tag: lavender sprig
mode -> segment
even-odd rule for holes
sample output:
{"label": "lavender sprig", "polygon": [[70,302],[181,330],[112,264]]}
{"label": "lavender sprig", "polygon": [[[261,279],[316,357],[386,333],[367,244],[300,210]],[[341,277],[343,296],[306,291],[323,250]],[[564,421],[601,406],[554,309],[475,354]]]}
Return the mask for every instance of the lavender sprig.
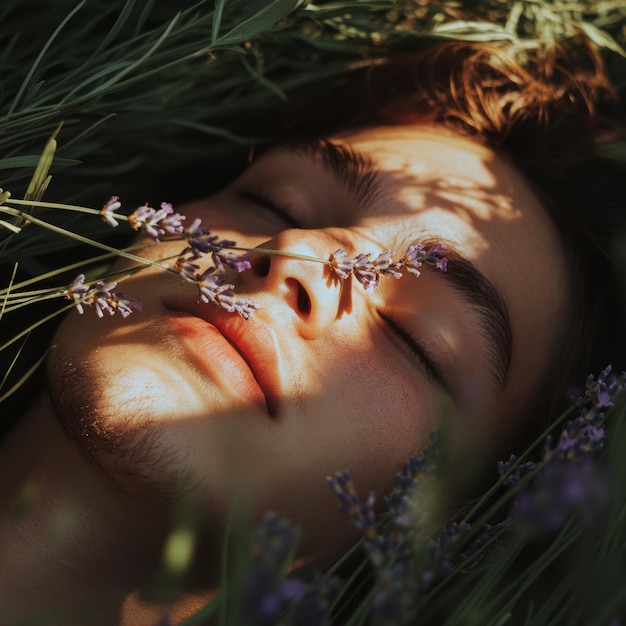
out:
{"label": "lavender sprig", "polygon": [[[222,239],[205,227],[200,219],[195,219],[186,229],[183,224],[187,217],[175,211],[170,203],[162,202],[158,211],[148,205],[140,206],[126,218],[116,212],[122,207],[118,196],[112,196],[102,207],[100,214],[105,222],[113,227],[118,226],[120,218],[126,219],[132,229],[147,233],[157,245],[165,235],[178,237],[187,244],[180,254],[173,268],[167,268],[179,275],[184,282],[194,284],[198,290],[199,299],[206,303],[212,303],[229,312],[236,312],[247,320],[259,307],[254,302],[236,295],[235,286],[222,278],[227,268],[240,272],[251,269],[250,253],[260,253],[282,255],[327,265],[332,273],[340,279],[346,279],[353,275],[368,293],[378,288],[381,275],[398,279],[404,276],[400,270],[404,268],[414,275],[419,276],[418,267],[426,263],[442,271],[447,271],[447,260],[442,246],[437,244],[428,248],[419,243],[410,245],[403,257],[397,262],[393,261],[393,253],[388,248],[373,259],[373,253],[361,253],[350,259],[341,247],[325,259],[305,256],[285,251],[250,249],[238,247],[235,241]],[[66,290],[67,297],[75,300],[78,310],[83,313],[82,303],[87,302],[101,316],[104,311],[111,313],[117,310],[126,317],[133,309],[139,310],[138,303],[131,302],[122,294],[114,294],[106,282],[99,283],[100,297],[94,292],[87,295],[78,277]],[[202,271],[197,261],[208,255],[213,264]]]}
{"label": "lavender sprig", "polygon": [[410,245],[405,254],[397,263],[392,260],[392,252],[386,249],[372,261],[372,253],[361,253],[353,258],[348,258],[347,253],[342,247],[338,249],[330,255],[328,262],[330,270],[341,279],[345,279],[353,275],[366,291],[370,292],[378,288],[380,276],[388,276],[398,279],[404,275],[399,270],[404,267],[415,276],[421,275],[418,268],[425,264],[430,265],[442,271],[447,271],[447,259],[443,254],[445,249],[438,243],[427,249],[420,243]]}
{"label": "lavender sprig", "polygon": [[370,611],[374,624],[406,624],[414,617],[420,584],[416,571],[424,565],[416,560],[417,535],[423,531],[429,512],[418,507],[414,493],[435,477],[438,447],[436,433],[432,433],[430,445],[424,448],[419,456],[412,456],[395,478],[395,488],[385,500],[387,512],[378,519],[375,510],[376,499],[372,492],[364,502],[358,497],[350,473],[345,470],[326,479],[340,499],[340,509],[348,514],[353,524],[363,535],[365,552],[374,571],[375,580]]}

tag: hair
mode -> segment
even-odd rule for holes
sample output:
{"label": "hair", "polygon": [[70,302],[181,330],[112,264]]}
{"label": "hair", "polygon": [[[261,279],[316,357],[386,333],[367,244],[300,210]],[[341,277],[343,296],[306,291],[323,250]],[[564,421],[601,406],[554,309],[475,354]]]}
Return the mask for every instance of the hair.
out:
{"label": "hair", "polygon": [[[528,418],[544,419],[569,404],[568,392],[582,384],[589,373],[598,371],[609,363],[623,368],[624,346],[619,343],[618,331],[623,317],[623,271],[611,257],[626,229],[626,201],[623,194],[626,164],[602,156],[602,144],[621,135],[623,131],[611,118],[617,109],[618,95],[610,83],[603,59],[586,38],[582,37],[548,49],[539,47],[522,52],[503,49],[495,44],[456,42],[439,43],[418,53],[397,55],[372,62],[367,69],[354,72],[315,97],[299,100],[287,112],[286,132],[321,135],[366,125],[423,122],[438,124],[483,143],[507,158],[526,178],[558,228],[567,257],[570,278],[569,327],[564,329],[563,347],[541,389],[527,409]],[[333,107],[323,104],[331,92]]]}

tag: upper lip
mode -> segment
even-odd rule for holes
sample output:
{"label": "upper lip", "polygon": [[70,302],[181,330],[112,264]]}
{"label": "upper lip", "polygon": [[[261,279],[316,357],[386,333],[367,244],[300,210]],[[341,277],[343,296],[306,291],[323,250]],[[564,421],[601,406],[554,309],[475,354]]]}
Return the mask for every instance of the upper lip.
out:
{"label": "upper lip", "polygon": [[226,312],[213,305],[194,300],[195,301],[170,301],[164,302],[165,307],[171,310],[188,314],[201,319],[214,326],[242,357],[249,367],[265,398],[267,410],[271,417],[276,417],[279,409],[279,400],[281,396],[280,365],[276,336],[272,329],[254,317],[246,320],[235,313]]}

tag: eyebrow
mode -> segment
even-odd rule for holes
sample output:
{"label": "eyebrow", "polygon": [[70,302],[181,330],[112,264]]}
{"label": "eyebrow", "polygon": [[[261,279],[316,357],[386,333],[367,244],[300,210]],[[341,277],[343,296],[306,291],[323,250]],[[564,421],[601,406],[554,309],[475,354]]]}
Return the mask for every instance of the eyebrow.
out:
{"label": "eyebrow", "polygon": [[[502,390],[505,386],[509,376],[512,356],[513,335],[507,306],[500,293],[489,279],[479,270],[475,264],[466,258],[457,250],[443,242],[448,263],[446,272],[435,270],[429,266],[424,267],[431,269],[455,290],[477,312],[481,336],[486,340],[486,355],[490,365],[490,375],[497,389]],[[422,241],[427,247],[441,242]]]}
{"label": "eyebrow", "polygon": [[352,197],[359,212],[364,213],[379,201],[383,194],[384,188],[381,173],[370,157],[352,147],[341,144],[336,144],[327,139],[308,140],[304,139],[296,139],[279,144],[270,151],[287,152],[308,157],[321,163],[330,174],[345,188]]}
{"label": "eyebrow", "polygon": [[[445,247],[445,254],[448,260],[447,272],[436,271],[436,275],[454,289],[477,313],[481,335],[486,343],[486,355],[490,366],[489,373],[496,389],[503,390],[509,377],[512,355],[513,334],[507,306],[499,291],[477,266],[447,242],[424,239],[419,242],[426,246],[442,243]],[[339,183],[344,186],[353,197],[360,212],[365,212],[384,196],[384,187],[381,173],[370,157],[349,146],[334,143],[326,139],[307,140],[298,139],[278,144],[269,151],[288,152],[305,156],[321,162]],[[426,265],[425,269],[433,269]]]}

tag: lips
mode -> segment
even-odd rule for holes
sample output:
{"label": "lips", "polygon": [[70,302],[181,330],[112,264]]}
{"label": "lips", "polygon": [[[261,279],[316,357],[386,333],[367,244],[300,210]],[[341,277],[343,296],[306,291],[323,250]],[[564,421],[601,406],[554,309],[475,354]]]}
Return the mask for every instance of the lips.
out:
{"label": "lips", "polygon": [[212,305],[194,301],[166,301],[163,306],[174,312],[169,321],[176,335],[199,366],[213,378],[217,378],[225,387],[233,390],[248,403],[252,403],[274,418],[278,412],[281,393],[279,353],[276,337],[272,329],[253,317],[247,321],[236,314],[223,311]]}

